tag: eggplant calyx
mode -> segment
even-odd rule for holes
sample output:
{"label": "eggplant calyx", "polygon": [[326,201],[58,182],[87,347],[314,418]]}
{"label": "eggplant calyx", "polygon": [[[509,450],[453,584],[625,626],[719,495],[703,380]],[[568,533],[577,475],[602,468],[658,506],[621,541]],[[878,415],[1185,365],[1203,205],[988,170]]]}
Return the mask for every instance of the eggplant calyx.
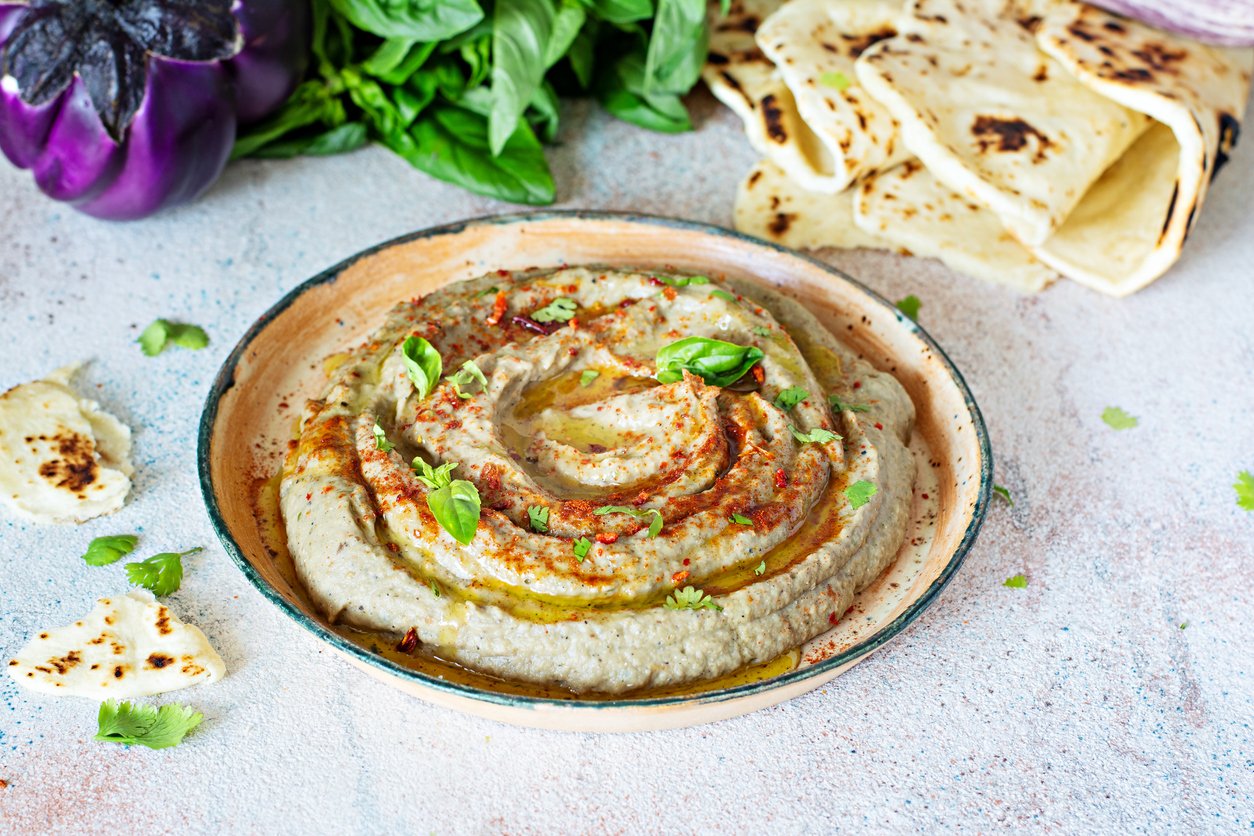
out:
{"label": "eggplant calyx", "polygon": [[243,43],[239,25],[231,10],[233,0],[32,0],[0,52],[0,75],[10,75],[16,80],[20,96],[28,105],[46,105],[67,88],[76,74],[82,79],[94,107],[111,138],[119,143],[143,102],[150,55],[191,62],[209,62],[229,59],[239,53]]}

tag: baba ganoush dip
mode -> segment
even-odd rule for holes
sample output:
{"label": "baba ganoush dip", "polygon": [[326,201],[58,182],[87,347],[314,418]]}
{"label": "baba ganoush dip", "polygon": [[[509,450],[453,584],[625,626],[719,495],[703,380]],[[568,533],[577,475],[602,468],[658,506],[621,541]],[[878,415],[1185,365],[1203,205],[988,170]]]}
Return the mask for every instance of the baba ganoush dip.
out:
{"label": "baba ganoush dip", "polygon": [[382,327],[335,369],[324,396],[307,404],[280,481],[280,507],[296,571],[315,604],[333,623],[390,636],[403,651],[432,655],[505,680],[607,694],[694,683],[774,659],[829,629],[897,554],[909,522],[916,465],[907,447],[915,410],[900,383],[856,357],[797,302],[752,283],[611,269],[567,268],[542,274],[493,273],[396,305]]}

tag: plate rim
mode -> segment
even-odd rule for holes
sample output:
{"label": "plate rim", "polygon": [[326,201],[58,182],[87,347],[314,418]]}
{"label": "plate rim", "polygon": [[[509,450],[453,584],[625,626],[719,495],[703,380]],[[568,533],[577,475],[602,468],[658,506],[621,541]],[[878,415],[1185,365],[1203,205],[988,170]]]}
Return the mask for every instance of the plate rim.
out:
{"label": "plate rim", "polygon": [[[992,493],[993,459],[987,426],[968,384],[947,354],[918,323],[901,313],[895,305],[854,277],[810,255],[745,234],[706,223],[647,213],[576,209],[529,211],[487,215],[430,227],[397,236],[357,252],[294,286],[250,325],[225,358],[207,394],[198,427],[196,459],[202,499],[221,545],[252,587],[304,630],[352,659],[412,683],[450,696],[512,708],[565,711],[653,709],[721,704],[801,683],[855,662],[903,633],[935,600],[963,564],[983,524]],[[971,416],[981,457],[979,488],[971,519],[952,555],[935,580],[890,623],[862,641],[818,663],[758,682],[691,694],[631,699],[564,699],[497,692],[438,678],[396,663],[345,638],[302,611],[259,574],[230,533],[213,489],[210,464],[212,435],[222,397],[234,386],[236,368],[256,336],[304,294],[321,285],[332,283],[350,266],[383,250],[417,240],[460,233],[473,226],[502,226],[558,220],[612,221],[681,230],[726,238],[804,261],[845,282],[891,312],[938,356],[944,369],[955,383]]]}

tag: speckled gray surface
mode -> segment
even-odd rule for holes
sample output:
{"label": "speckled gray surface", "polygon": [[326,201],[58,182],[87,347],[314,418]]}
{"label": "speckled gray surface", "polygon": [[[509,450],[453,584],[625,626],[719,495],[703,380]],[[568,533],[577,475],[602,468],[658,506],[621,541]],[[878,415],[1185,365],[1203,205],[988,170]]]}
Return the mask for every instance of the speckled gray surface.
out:
{"label": "speckled gray surface", "polygon": [[[0,516],[0,658],[11,653],[38,627],[70,621],[125,585],[122,567],[88,568],[78,559],[87,540],[100,534],[140,530],[145,552],[203,545],[171,603],[212,637],[230,669],[222,682],[168,695],[204,711],[205,724],[182,747],[158,752],[95,743],[95,704],[28,694],[4,678],[0,690],[0,831],[437,832],[773,831],[959,829],[1237,831],[1254,825],[1254,515],[1237,509],[1231,486],[1239,469],[1254,469],[1254,215],[1254,148],[1242,147],[1219,182],[1182,263],[1170,276],[1131,300],[1113,301],[1065,284],[1030,299],[950,274],[937,264],[866,252],[829,253],[829,259],[892,299],[914,292],[923,300],[921,320],[965,373],[990,425],[1000,481],[1015,493],[1015,507],[996,504],[966,565],[940,599],[903,637],[817,693],[741,719],[682,731],[603,737],[522,730],[439,710],[376,682],[329,653],[254,592],[217,544],[200,502],[194,468],[196,420],[215,369],[246,326],[288,288],[362,247],[421,227],[510,208],[436,183],[378,149],[330,159],[236,165],[203,201],[150,221],[120,226],[93,221],[41,198],[22,173],[0,168],[0,390],[90,356],[82,385],[135,429],[136,491],[120,514],[76,528],[34,527]],[[736,182],[754,159],[731,117],[703,95],[695,99],[701,130],[678,138],[647,134],[569,104],[561,145],[551,155],[564,206],[656,212],[728,225]],[[208,350],[143,358],[132,340],[157,315],[201,323],[214,339]],[[1142,419],[1137,429],[1115,433],[1098,420],[1107,405],[1119,405]],[[1006,589],[1002,580],[1021,571],[1031,580],[1026,590]]]}

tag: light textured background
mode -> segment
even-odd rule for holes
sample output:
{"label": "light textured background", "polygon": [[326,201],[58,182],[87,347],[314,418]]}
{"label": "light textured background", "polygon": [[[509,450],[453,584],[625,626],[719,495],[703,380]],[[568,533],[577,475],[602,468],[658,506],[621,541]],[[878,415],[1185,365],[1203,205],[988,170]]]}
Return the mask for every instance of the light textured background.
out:
{"label": "light textured background", "polygon": [[[413,229],[510,208],[434,182],[380,149],[329,159],[235,165],[203,201],[149,221],[120,225],[94,221],[39,196],[23,172],[0,170],[0,390],[91,356],[82,386],[134,428],[138,475],[131,501],[118,515],[77,528],[34,527],[0,516],[0,659],[40,627],[69,622],[126,585],[122,566],[87,568],[78,557],[93,535],[140,530],[143,553],[202,545],[171,604],[213,639],[230,669],[221,683],[167,695],[204,711],[205,724],[182,746],[160,752],[95,743],[95,703],[29,694],[0,677],[0,831],[462,832],[747,831],[963,829],[1238,831],[1254,826],[1254,515],[1237,509],[1231,485],[1239,468],[1254,469],[1254,148],[1243,147],[1219,181],[1181,265],[1134,299],[1115,301],[1067,284],[1027,298],[951,274],[935,263],[864,252],[831,252],[828,258],[892,299],[914,292],[923,300],[921,320],[965,373],[990,425],[999,481],[1015,492],[1016,506],[994,505],[975,549],[949,588],[904,636],[817,693],[744,718],[682,731],[602,737],[523,730],[465,717],[402,695],[337,659],[255,593],[217,544],[199,498],[194,465],[196,423],[212,375],[247,325],[291,286],[361,248]],[[647,211],[729,225],[735,185],[754,159],[730,114],[699,94],[697,133],[666,138],[612,122],[583,104],[567,105],[561,146],[550,153],[564,206]],[[214,340],[208,350],[144,358],[132,341],[158,315],[204,324]],[[1119,405],[1142,419],[1133,431],[1113,432],[1098,420],[1107,405]],[[1025,590],[1004,588],[1002,580],[1023,571],[1031,581]]]}

